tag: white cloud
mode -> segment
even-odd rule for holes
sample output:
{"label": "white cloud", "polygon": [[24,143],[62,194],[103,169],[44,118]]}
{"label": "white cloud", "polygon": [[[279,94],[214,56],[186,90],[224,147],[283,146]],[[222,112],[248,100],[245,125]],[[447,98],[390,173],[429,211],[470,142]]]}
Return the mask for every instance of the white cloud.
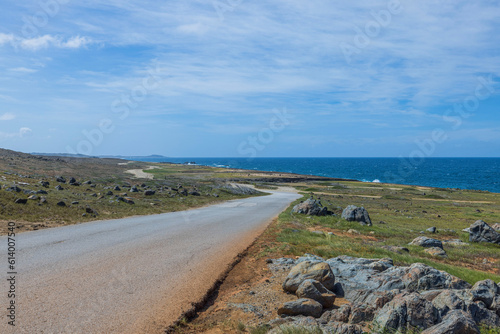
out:
{"label": "white cloud", "polygon": [[0,33],[0,45],[2,45],[13,41],[14,40],[14,36],[12,34],[8,34]]}
{"label": "white cloud", "polygon": [[15,119],[15,115],[12,113],[5,113],[2,115],[0,115],[0,121],[7,121]]}
{"label": "white cloud", "polygon": [[33,69],[32,69],[24,67],[19,67],[10,69],[9,70],[13,72],[26,73],[34,73],[38,71],[39,70]]}
{"label": "white cloud", "polygon": [[19,44],[22,48],[32,50],[36,50],[44,48],[46,48],[51,44],[57,44],[59,43],[58,39],[50,35],[45,35],[41,36],[29,39],[20,39]]}
{"label": "white cloud", "polygon": [[92,42],[91,39],[90,39],[86,37],[76,36],[71,38],[66,42],[62,43],[61,46],[67,48],[71,48],[75,49],[77,48],[84,47]]}
{"label": "white cloud", "polygon": [[32,134],[33,130],[27,127],[21,127],[19,131],[19,135],[21,138],[30,136]]}

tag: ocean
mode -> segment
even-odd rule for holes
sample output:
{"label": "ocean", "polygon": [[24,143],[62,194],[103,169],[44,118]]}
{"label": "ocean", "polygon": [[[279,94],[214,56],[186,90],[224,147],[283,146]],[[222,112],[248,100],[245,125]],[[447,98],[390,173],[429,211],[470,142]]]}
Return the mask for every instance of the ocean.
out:
{"label": "ocean", "polygon": [[392,183],[447,188],[474,189],[500,193],[500,158],[427,158],[423,159],[393,158],[256,158],[252,159],[244,158],[177,158],[155,157],[144,157],[136,160],[156,162],[169,162],[178,163],[193,162],[197,164],[209,166],[292,173],[351,179],[367,182],[373,182]]}

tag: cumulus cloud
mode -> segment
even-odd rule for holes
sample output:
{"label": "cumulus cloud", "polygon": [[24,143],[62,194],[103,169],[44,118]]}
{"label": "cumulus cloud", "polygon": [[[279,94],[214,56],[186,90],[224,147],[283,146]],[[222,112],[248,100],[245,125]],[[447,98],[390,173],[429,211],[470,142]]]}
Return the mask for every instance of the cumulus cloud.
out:
{"label": "cumulus cloud", "polygon": [[19,136],[22,138],[30,136],[32,134],[33,130],[27,127],[23,127],[21,128],[20,128],[19,132]]}

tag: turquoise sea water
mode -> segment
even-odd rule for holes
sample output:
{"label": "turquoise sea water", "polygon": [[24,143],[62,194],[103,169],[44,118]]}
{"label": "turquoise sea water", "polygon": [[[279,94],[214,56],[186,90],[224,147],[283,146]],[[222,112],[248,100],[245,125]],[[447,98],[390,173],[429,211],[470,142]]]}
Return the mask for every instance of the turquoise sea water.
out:
{"label": "turquoise sea water", "polygon": [[192,162],[202,165],[237,168],[255,170],[283,172],[352,179],[368,182],[382,182],[448,188],[473,189],[500,193],[500,158],[430,158],[413,160],[396,158],[256,158],[252,159],[242,158],[155,158],[141,158],[142,161],[183,163]]}

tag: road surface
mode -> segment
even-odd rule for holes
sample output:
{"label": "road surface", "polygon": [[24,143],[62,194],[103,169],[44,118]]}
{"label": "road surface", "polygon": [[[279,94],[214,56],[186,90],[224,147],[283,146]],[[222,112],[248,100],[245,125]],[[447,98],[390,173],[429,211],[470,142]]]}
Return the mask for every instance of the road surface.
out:
{"label": "road surface", "polygon": [[[248,247],[258,234],[262,232],[270,221],[300,195],[273,191],[271,195],[231,201],[194,210],[81,224],[18,234],[15,239],[16,247],[15,281],[8,281],[8,237],[0,237],[1,299],[2,318],[0,325],[0,333],[160,333],[190,307],[191,303],[199,300],[226,269],[238,253]],[[15,328],[8,324],[9,305],[8,291],[15,288]]]}

